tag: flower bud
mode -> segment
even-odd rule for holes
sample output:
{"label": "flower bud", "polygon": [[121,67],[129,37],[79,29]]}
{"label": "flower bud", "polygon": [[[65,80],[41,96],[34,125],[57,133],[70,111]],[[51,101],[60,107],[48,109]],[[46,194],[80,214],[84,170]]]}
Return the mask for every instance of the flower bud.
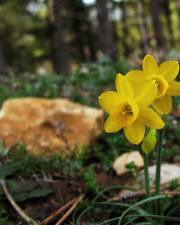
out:
{"label": "flower bud", "polygon": [[156,135],[156,129],[150,128],[148,132],[144,138],[141,146],[143,152],[145,152],[147,154],[155,148],[157,140]]}

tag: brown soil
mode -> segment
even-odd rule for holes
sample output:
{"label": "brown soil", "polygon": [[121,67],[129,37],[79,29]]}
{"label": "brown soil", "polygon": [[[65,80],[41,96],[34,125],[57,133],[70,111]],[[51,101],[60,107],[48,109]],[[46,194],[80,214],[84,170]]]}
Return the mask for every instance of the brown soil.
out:
{"label": "brown soil", "polygon": [[[60,175],[54,176],[52,181],[41,181],[41,185],[45,187],[49,187],[54,189],[54,193],[44,198],[35,199],[29,200],[24,203],[21,203],[20,206],[33,218],[38,222],[42,221],[50,215],[55,211],[64,205],[69,201],[74,198],[84,194],[86,199],[92,199],[93,194],[88,191],[86,184],[82,181],[81,177],[73,178],[64,177],[60,177]],[[120,177],[117,177],[109,173],[103,171],[99,171],[96,175],[96,179],[98,184],[103,188],[114,185],[125,185],[130,177],[128,174]],[[14,224],[18,224],[25,225],[23,221],[7,201],[6,203],[7,209]],[[55,224],[53,222],[49,224]]]}

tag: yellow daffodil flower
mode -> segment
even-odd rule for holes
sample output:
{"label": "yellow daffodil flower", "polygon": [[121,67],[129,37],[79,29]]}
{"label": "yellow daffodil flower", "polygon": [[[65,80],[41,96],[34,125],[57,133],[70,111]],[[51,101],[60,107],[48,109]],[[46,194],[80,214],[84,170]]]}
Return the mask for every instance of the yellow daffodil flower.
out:
{"label": "yellow daffodil flower", "polygon": [[144,84],[144,87],[138,95],[134,95],[133,87],[132,87],[130,82],[122,74],[117,74],[115,81],[116,91],[107,91],[103,93],[99,96],[99,104],[109,115],[104,125],[105,132],[111,133],[119,131],[121,129],[123,129],[126,137],[130,143],[137,144],[141,142],[144,137],[145,131],[145,126],[157,129],[161,129],[164,125],[164,123],[159,115],[152,109],[147,107],[152,104],[156,97],[157,93],[157,86],[154,82],[150,81]]}
{"label": "yellow daffodil flower", "polygon": [[179,95],[180,95],[180,83],[177,81],[175,81],[179,71],[179,65],[177,61],[168,61],[164,62],[158,66],[157,62],[156,61],[152,55],[146,55],[143,60],[143,70],[133,70],[127,73],[126,78],[131,82],[132,82],[136,90],[141,89],[144,82],[147,81],[152,80],[156,83],[158,87],[158,91],[155,102],[153,104],[154,109],[158,111],[160,114],[164,114],[169,113],[172,109],[172,96]]}

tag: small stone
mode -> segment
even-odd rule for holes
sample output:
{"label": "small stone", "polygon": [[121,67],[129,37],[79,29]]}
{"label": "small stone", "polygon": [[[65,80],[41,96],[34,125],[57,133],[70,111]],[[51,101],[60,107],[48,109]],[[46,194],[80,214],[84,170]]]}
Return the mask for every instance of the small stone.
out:
{"label": "small stone", "polygon": [[120,176],[121,175],[127,172],[129,170],[125,166],[132,162],[136,165],[137,168],[140,168],[144,166],[144,162],[143,158],[139,152],[137,151],[132,151],[134,152],[126,153],[125,153],[120,156],[114,161],[113,166],[114,171],[115,169],[116,174]]}

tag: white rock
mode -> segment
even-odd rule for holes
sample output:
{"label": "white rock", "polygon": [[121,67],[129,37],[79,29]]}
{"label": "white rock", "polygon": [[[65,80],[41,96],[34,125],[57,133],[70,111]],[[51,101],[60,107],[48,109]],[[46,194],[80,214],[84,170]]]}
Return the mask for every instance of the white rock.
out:
{"label": "white rock", "polygon": [[127,170],[126,165],[132,162],[134,162],[135,165],[139,168],[143,167],[144,165],[143,157],[141,155],[138,151],[132,151],[134,152],[126,153],[125,153],[120,156],[115,160],[113,164],[113,168],[115,171],[117,175],[121,175],[127,172]]}
{"label": "white rock", "polygon": [[[169,183],[171,180],[180,178],[180,166],[170,164],[166,163],[161,165],[161,184]],[[156,165],[154,165],[149,167],[149,173],[151,184],[152,185],[154,184],[156,171]],[[141,171],[139,176],[139,180],[141,183],[144,182],[144,173],[145,172]]]}

